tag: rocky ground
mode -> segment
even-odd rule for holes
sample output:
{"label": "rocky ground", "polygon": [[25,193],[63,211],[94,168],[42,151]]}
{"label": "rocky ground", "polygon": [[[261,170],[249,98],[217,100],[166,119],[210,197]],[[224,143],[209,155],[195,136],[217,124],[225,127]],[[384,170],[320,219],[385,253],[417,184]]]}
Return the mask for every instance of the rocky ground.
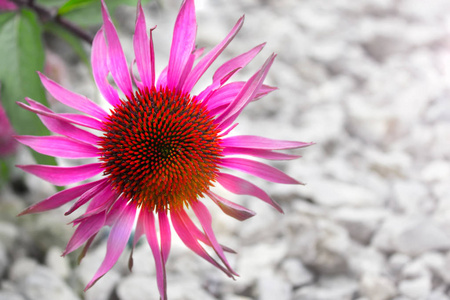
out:
{"label": "rocky ground", "polygon": [[[240,16],[245,13],[246,21],[241,32],[225,52],[222,61],[267,40],[266,48],[243,74],[248,76],[257,69],[271,52],[279,54],[266,82],[279,87],[278,91],[249,106],[240,119],[239,133],[260,134],[269,137],[317,142],[315,146],[299,151],[303,157],[297,161],[273,164],[308,184],[304,186],[283,186],[258,182],[284,207],[284,216],[258,200],[241,197],[235,199],[255,210],[259,215],[241,224],[213,208],[214,225],[218,239],[239,252],[229,257],[240,276],[235,282],[193,254],[175,238],[168,265],[168,299],[179,300],[353,300],[405,300],[409,299],[450,300],[450,163],[450,1],[443,0],[198,0],[198,45],[210,48],[219,42]],[[28,191],[14,192],[9,188],[2,191],[0,205],[0,300],[80,299],[97,300],[158,300],[153,259],[145,242],[136,249],[134,272],[127,271],[128,252],[124,254],[118,264],[87,293],[81,290],[94,274],[104,255],[105,243],[100,241],[78,266],[75,254],[63,259],[60,255],[73,231],[63,209],[35,216],[15,217],[24,207],[53,193],[52,187],[27,176]],[[173,22],[180,0],[162,0],[163,7],[154,4],[147,7],[148,26],[159,25],[154,35],[159,67],[163,67],[167,59]],[[62,80],[72,89],[97,98],[84,65],[73,65]],[[127,9],[117,14],[125,47],[130,54],[135,9]],[[18,160],[27,160],[25,153]]]}

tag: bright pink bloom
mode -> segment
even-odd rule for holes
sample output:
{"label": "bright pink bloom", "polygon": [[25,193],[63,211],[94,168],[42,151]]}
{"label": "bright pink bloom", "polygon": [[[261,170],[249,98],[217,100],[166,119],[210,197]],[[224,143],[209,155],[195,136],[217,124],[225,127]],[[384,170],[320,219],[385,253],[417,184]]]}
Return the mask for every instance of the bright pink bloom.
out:
{"label": "bright pink bloom", "polygon": [[0,158],[9,155],[14,154],[17,149],[18,144],[17,143],[13,137],[15,133],[5,112],[0,102]]}
{"label": "bright pink bloom", "polygon": [[[175,26],[168,65],[159,76],[155,76],[155,60],[151,29],[149,37],[142,9],[138,4],[135,33],[133,40],[138,79],[130,73],[131,67],[127,62],[113,24],[103,1],[102,6],[104,24],[95,37],[92,50],[93,75],[99,90],[113,107],[108,113],[86,97],[70,92],[40,73],[42,84],[55,99],[85,114],[58,114],[30,99],[20,106],[37,113],[47,128],[60,135],[43,137],[21,136],[17,140],[43,154],[66,158],[98,157],[99,162],[75,167],[63,167],[39,165],[18,166],[24,170],[59,186],[80,182],[102,173],[101,179],[64,190],[26,209],[22,214],[35,213],[53,209],[78,198],[66,214],[70,214],[83,205],[87,205],[86,212],[73,221],[77,228],[64,253],[69,253],[86,243],[85,251],[103,226],[112,226],[108,240],[106,257],[86,289],[90,287],[113,266],[126,246],[136,218],[137,222],[134,244],[145,234],[154,257],[157,273],[157,284],[162,300],[167,299],[165,267],[170,251],[172,226],[186,246],[232,278],[237,275],[230,266],[224,253],[231,250],[219,244],[213,232],[211,215],[202,202],[207,196],[227,214],[239,220],[244,220],[253,216],[253,212],[212,192],[209,187],[217,183],[234,194],[255,196],[282,212],[281,208],[260,188],[246,180],[224,172],[227,168],[243,172],[274,182],[297,185],[299,182],[269,165],[235,155],[281,160],[294,159],[298,156],[272,151],[305,147],[311,143],[277,140],[249,135],[229,136],[229,132],[236,126],[235,120],[248,104],[275,89],[262,84],[276,55],[271,55],[260,69],[246,82],[228,82],[229,78],[250,62],[263,46],[258,46],[224,63],[215,73],[211,84],[197,95],[192,95],[192,89],[203,74],[234,37],[242,26],[243,18],[239,20],[222,42],[202,57],[202,51],[195,48],[196,24],[194,0],[185,0],[182,4]],[[188,217],[187,209],[191,209],[199,222],[200,228]],[[216,261],[205,249],[210,246],[221,262]],[[110,73],[120,92],[106,80]],[[97,130],[97,136],[78,126]],[[134,80],[138,90],[132,89]]]}
{"label": "bright pink bloom", "polygon": [[0,12],[3,11],[15,10],[17,9],[17,5],[14,3],[8,0],[0,0]]}

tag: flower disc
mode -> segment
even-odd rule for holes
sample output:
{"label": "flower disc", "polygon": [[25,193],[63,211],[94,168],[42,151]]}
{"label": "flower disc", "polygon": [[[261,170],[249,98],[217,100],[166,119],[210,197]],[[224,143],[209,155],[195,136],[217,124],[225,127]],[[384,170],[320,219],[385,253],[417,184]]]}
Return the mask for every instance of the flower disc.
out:
{"label": "flower disc", "polygon": [[196,200],[200,196],[209,189],[216,177],[217,164],[222,152],[221,142],[218,129],[204,104],[189,96],[173,92],[167,89],[159,90],[153,89],[136,92],[135,97],[114,108],[104,125],[104,135],[100,143],[101,149],[101,157],[105,170],[104,174],[109,176],[109,180],[115,189],[139,205],[157,211],[177,208]]}

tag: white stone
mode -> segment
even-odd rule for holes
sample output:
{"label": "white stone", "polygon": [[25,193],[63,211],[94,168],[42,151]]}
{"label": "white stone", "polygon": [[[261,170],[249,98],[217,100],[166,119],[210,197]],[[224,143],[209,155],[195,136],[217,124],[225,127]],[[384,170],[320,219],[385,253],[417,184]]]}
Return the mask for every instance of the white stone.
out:
{"label": "white stone", "polygon": [[275,299],[280,300],[290,300],[292,296],[292,290],[291,285],[277,276],[264,276],[259,278],[257,284],[258,292],[258,300],[271,300]]}
{"label": "white stone", "polygon": [[432,286],[431,283],[431,278],[428,276],[422,276],[416,278],[403,280],[399,283],[398,288],[399,292],[405,296],[414,299],[424,299],[430,294]]}
{"label": "white stone", "polygon": [[69,286],[49,269],[41,266],[38,266],[30,273],[26,277],[22,278],[19,283],[19,287],[27,299],[31,300],[54,299],[79,300],[80,298],[71,290]]}
{"label": "white stone", "polygon": [[394,253],[389,259],[389,266],[392,273],[396,275],[400,274],[402,270],[411,260],[411,259],[408,255],[401,253]]}
{"label": "white stone", "polygon": [[373,192],[361,186],[348,183],[331,180],[325,180],[312,180],[308,183],[313,191],[312,197],[318,204],[333,208],[345,206],[358,207],[363,207],[376,205],[377,201],[376,196]]}
{"label": "white stone", "polygon": [[131,274],[121,280],[117,287],[117,295],[120,300],[159,300],[160,298],[158,290],[156,284],[156,277],[140,274]]}
{"label": "white stone", "polygon": [[46,264],[49,268],[53,270],[53,272],[63,278],[67,278],[70,273],[70,268],[68,259],[61,256],[63,252],[62,248],[56,247],[52,247],[47,251],[45,259]]}
{"label": "white stone", "polygon": [[395,296],[397,292],[395,285],[392,279],[387,277],[376,274],[367,273],[362,276],[360,283],[360,290],[363,296],[365,296],[371,300],[388,300]]}
{"label": "white stone", "polygon": [[14,243],[18,238],[20,233],[18,227],[17,227],[11,223],[7,222],[0,221],[0,243],[1,243],[9,250],[13,250],[15,245]]}
{"label": "white stone", "polygon": [[306,268],[301,261],[301,260],[290,258],[283,261],[281,268],[286,277],[290,284],[296,287],[302,286],[310,283],[314,280],[314,276],[311,271]]}
{"label": "white stone", "polygon": [[0,300],[25,300],[25,298],[20,294],[15,292],[9,291],[0,291]]}
{"label": "white stone", "polygon": [[430,220],[422,217],[396,217],[392,216],[383,223],[380,229],[373,238],[373,245],[384,251],[395,251],[410,255],[417,255],[430,250],[443,250],[450,249],[450,239],[448,235]]}
{"label": "white stone", "polygon": [[366,244],[369,242],[375,230],[378,229],[380,223],[387,213],[383,209],[365,208],[340,208],[332,212],[332,217],[341,225],[348,230],[350,236],[355,240],[361,243]]}
{"label": "white stone", "polygon": [[24,257],[18,259],[14,261],[9,271],[9,278],[14,281],[16,282],[27,276],[31,273],[38,267],[38,263],[34,260],[30,258]]}
{"label": "white stone", "polygon": [[386,257],[378,250],[372,247],[367,247],[361,246],[355,243],[351,245],[347,252],[347,262],[349,270],[358,277],[362,277],[365,273],[376,274],[383,274],[386,270]]}
{"label": "white stone", "polygon": [[318,285],[308,286],[302,287],[295,291],[293,299],[310,300],[349,300],[353,299],[353,296],[357,289],[357,283],[350,279],[337,277],[333,277],[322,280]]}

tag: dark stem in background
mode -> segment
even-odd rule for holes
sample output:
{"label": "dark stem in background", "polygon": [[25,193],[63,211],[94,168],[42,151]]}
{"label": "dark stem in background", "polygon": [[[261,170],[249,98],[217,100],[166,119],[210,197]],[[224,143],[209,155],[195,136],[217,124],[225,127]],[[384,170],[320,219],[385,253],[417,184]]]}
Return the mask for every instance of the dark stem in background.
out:
{"label": "dark stem in background", "polygon": [[57,14],[56,10],[50,10],[38,4],[33,0],[10,0],[15,3],[21,7],[27,7],[33,10],[38,14],[42,21],[46,22],[47,21],[52,21],[58,24],[78,37],[90,44],[92,44],[93,40],[92,36],[87,32],[76,25],[66,20]]}

